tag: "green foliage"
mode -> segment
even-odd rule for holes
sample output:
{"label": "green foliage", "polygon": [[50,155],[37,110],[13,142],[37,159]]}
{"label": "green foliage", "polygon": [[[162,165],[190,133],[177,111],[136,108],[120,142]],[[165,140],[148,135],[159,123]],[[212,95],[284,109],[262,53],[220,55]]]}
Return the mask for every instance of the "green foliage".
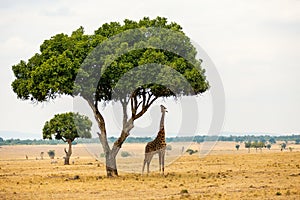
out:
{"label": "green foliage", "polygon": [[267,144],[266,147],[267,148],[270,150],[272,145],[271,144]]}
{"label": "green foliage", "polygon": [[[182,31],[180,25],[173,23],[168,23],[166,18],[158,17],[152,20],[146,17],[138,21],[124,20],[124,24],[113,22],[104,24],[91,35],[86,35],[82,26],[70,35],[62,34],[58,34],[43,42],[40,48],[40,53],[37,53],[26,62],[22,60],[19,64],[13,66],[12,68],[16,78],[12,84],[12,88],[19,98],[24,99],[29,99],[33,101],[43,101],[56,98],[59,95],[80,95],[88,99],[96,99],[97,101],[108,100],[112,100],[112,95],[113,89],[117,92],[125,88],[133,88],[137,91],[136,95],[151,94],[157,97],[166,97],[172,95],[189,95],[201,93],[208,89],[208,83],[204,74],[206,72],[200,67],[201,62],[195,58],[196,54],[196,50]],[[116,87],[116,84],[124,75],[135,67],[151,63],[158,63],[162,65],[168,66],[184,77],[192,87],[193,91],[187,88],[181,79],[177,78],[172,78],[166,79],[164,75],[170,73],[164,69],[159,73],[158,79],[163,81],[159,84],[152,84],[134,83],[130,81],[125,84],[121,84],[121,88]],[[172,85],[181,87],[177,87],[177,91],[172,91],[164,86],[165,83],[170,83],[170,79]],[[123,96],[118,96],[117,99],[127,97],[131,95],[133,91],[126,91]],[[101,52],[105,52],[104,56],[96,54]],[[171,33],[165,30],[171,30],[177,34]],[[114,38],[117,34],[122,34],[120,37]],[[146,73],[156,73],[149,71],[150,67]],[[100,76],[99,72],[103,72],[99,82]],[[161,31],[157,32],[158,27]],[[165,46],[168,50],[164,49]]]}
{"label": "green foliage", "polygon": [[265,143],[262,141],[255,141],[251,143],[251,147],[255,148],[258,149],[256,148],[261,148],[265,147]]}
{"label": "green foliage", "polygon": [[13,66],[12,68],[16,78],[12,85],[14,92],[22,99],[29,99],[33,101],[44,101],[48,99],[53,99],[58,95],[64,94],[71,95],[73,91],[73,83],[80,65],[92,48],[91,44],[95,39],[90,36],[84,35],[82,26],[76,30],[69,36],[65,34],[58,34],[45,41],[40,47],[40,53],[37,53],[26,62],[22,60],[19,64]]}
{"label": "green foliage", "polygon": [[64,141],[68,140],[73,141],[74,141],[74,139],[79,137],[84,138],[91,138],[91,134],[90,132],[92,124],[92,123],[88,118],[88,117],[81,115],[77,113],[70,112],[68,113],[58,114],[54,116],[51,120],[46,122],[43,129],[43,139],[52,139],[53,135],[55,137],[54,138],[58,140],[62,139]]}
{"label": "green foliage", "polygon": [[240,144],[236,144],[235,147],[238,151],[240,147]]}
{"label": "green foliage", "polygon": [[295,142],[295,144],[300,144],[300,139],[296,139]]}
{"label": "green foliage", "polygon": [[126,151],[122,151],[121,153],[121,157],[128,157],[132,155],[130,153]]}
{"label": "green foliage", "polygon": [[[196,51],[189,39],[178,29],[176,33],[165,30],[173,26],[178,27],[174,24],[168,25],[166,21],[160,23],[161,18],[156,18],[156,23],[152,23],[156,28],[145,28],[143,20],[138,23],[131,22],[131,29],[134,25],[135,29],[128,30],[126,24],[122,26],[117,23],[105,24],[105,29],[101,28],[94,33],[104,36],[108,36],[107,32],[112,25],[114,32],[122,33],[107,40],[97,46],[89,56],[85,60],[78,74],[74,93],[82,95],[86,99],[92,99],[96,98],[97,101],[108,100],[122,100],[131,97],[143,97],[146,95],[152,95],[156,97],[162,97],[188,95],[198,94],[208,90],[208,84],[205,79],[204,70],[200,67],[201,62],[195,59]],[[133,76],[136,81],[131,81]],[[96,91],[95,97],[93,91]],[[99,73],[101,71],[101,79]]]}
{"label": "green foliage", "polygon": [[53,159],[55,156],[55,150],[50,150],[47,152],[50,158]]}

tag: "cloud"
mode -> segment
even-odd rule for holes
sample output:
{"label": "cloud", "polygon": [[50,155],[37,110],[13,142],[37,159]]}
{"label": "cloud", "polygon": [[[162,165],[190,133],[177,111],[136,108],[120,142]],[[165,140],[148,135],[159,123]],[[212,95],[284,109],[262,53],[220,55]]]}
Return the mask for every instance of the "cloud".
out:
{"label": "cloud", "polygon": [[3,0],[1,1],[0,10],[5,10],[14,11],[15,9],[22,8],[34,8],[43,6],[51,4],[56,4],[60,1],[54,0],[42,0],[44,1],[28,0],[25,1],[21,0]]}
{"label": "cloud", "polygon": [[64,7],[59,7],[57,8],[50,8],[44,9],[41,11],[40,12],[41,15],[44,15],[50,17],[60,17],[64,16],[62,17],[70,16],[74,14],[76,14],[69,9],[70,8]]}

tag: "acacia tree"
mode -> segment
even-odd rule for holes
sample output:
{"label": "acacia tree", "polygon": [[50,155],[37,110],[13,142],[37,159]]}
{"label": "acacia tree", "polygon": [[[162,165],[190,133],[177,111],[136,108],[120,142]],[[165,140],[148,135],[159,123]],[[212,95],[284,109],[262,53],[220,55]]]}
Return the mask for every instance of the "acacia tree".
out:
{"label": "acacia tree", "polygon": [[[82,27],[75,31],[69,36],[65,34],[58,34],[43,43],[40,48],[40,53],[36,54],[26,62],[22,61],[12,68],[17,79],[12,83],[13,90],[20,98],[40,102],[55,98],[60,95],[80,96],[86,101],[93,111],[100,130],[98,134],[106,159],[106,166],[107,176],[118,175],[116,160],[116,156],[134,126],[134,121],[141,117],[159,97],[174,97],[195,95],[205,92],[209,86],[205,76],[205,70],[201,68],[201,61],[196,58],[197,53],[189,38],[184,34],[181,27],[176,22],[168,23],[166,18],[158,17],[152,20],[146,17],[138,21],[124,20],[124,24],[113,22],[104,24],[91,35],[85,35]],[[110,101],[119,101],[123,109],[123,126],[119,137],[110,148],[108,143],[105,118],[98,108],[98,104]]]}
{"label": "acacia tree", "polygon": [[60,140],[60,139],[67,143],[68,143],[68,151],[66,148],[64,149],[66,156],[64,157],[65,159],[64,163],[65,165],[69,165],[69,161],[72,153],[72,142],[77,138],[91,138],[91,134],[90,132],[92,124],[91,120],[86,116],[78,114],[79,113],[68,112],[70,113],[57,114],[49,121],[46,122],[43,128],[43,139],[50,139],[54,136],[55,139]]}

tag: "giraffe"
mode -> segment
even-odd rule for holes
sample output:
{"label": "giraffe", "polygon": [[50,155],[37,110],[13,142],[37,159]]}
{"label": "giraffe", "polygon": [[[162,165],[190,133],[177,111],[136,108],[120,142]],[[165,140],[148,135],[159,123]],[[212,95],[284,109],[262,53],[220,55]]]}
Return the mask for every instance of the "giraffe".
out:
{"label": "giraffe", "polygon": [[142,170],[142,174],[143,174],[146,162],[147,164],[147,175],[149,172],[149,166],[152,159],[155,154],[158,153],[159,159],[159,171],[161,171],[163,175],[164,173],[164,161],[166,145],[165,138],[165,134],[164,123],[165,113],[168,112],[166,108],[162,104],[161,107],[161,112],[162,114],[160,124],[160,128],[158,133],[155,139],[147,144],[145,148],[145,157]]}

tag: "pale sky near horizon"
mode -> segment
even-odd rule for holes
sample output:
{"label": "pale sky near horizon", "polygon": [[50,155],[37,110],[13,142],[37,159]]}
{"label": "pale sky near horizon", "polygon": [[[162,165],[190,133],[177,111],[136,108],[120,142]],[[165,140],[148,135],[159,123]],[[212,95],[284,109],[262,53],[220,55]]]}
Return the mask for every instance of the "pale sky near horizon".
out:
{"label": "pale sky near horizon", "polygon": [[[65,97],[37,105],[18,99],[11,89],[11,82],[15,79],[11,67],[21,60],[27,60],[39,51],[39,47],[43,41],[58,33],[64,33],[69,34],[80,26],[84,27],[87,34],[91,34],[104,23],[114,21],[122,22],[125,18],[138,20],[146,16],[153,18],[157,16],[162,16],[180,24],[187,35],[204,49],[214,63],[222,80],[226,99],[225,106],[225,119],[221,130],[225,132],[283,134],[300,133],[300,87],[298,81],[300,77],[300,68],[299,63],[300,53],[300,0],[292,0],[239,1],[231,0],[197,0],[183,1],[169,0],[161,1],[157,0],[147,1],[134,0],[120,1],[113,0],[109,1],[63,1],[53,0],[41,1],[1,0],[0,9],[0,92],[1,96],[0,111],[0,137],[6,132],[19,132],[22,139],[22,133],[31,134],[32,138],[41,138],[41,131],[44,123],[56,114],[73,110],[73,99]],[[200,115],[201,122],[196,131],[204,133],[208,130],[213,108],[209,91],[197,100],[202,113]],[[186,102],[168,102],[160,101],[170,109],[166,119],[167,130],[174,132],[179,129],[181,110]],[[159,116],[159,106],[154,107],[136,129],[141,131],[143,127],[154,126],[153,131],[158,128],[158,117],[151,117],[151,113]],[[110,116],[108,124],[116,122],[115,118]],[[110,129],[113,133],[118,131],[118,127]]]}

